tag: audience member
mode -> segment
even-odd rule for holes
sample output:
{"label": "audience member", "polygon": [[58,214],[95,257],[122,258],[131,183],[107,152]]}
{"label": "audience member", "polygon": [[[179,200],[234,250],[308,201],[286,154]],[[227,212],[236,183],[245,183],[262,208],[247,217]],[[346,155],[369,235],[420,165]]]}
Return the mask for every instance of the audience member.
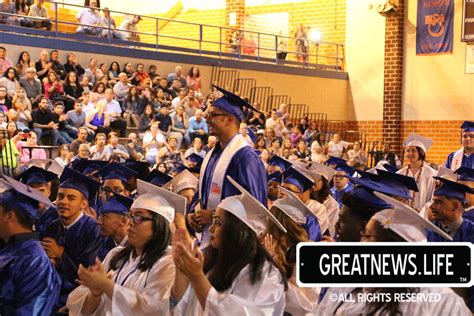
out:
{"label": "audience member", "polygon": [[195,116],[190,118],[189,121],[189,126],[188,130],[190,141],[193,141],[195,137],[199,137],[206,142],[207,138],[208,130],[208,126],[206,121],[203,117],[203,111],[201,110],[197,110]]}
{"label": "audience member", "polygon": [[106,110],[106,105],[104,102],[100,102],[95,106],[95,110],[88,113],[86,117],[86,127],[94,131],[94,133],[102,133],[107,134],[111,132],[110,125],[110,116]]}
{"label": "audience member", "polygon": [[66,73],[74,72],[78,78],[82,76],[85,72],[85,71],[82,66],[78,63],[76,54],[72,52],[67,55],[67,61],[64,65],[64,66]]}
{"label": "audience member", "polygon": [[38,140],[40,144],[44,143],[42,137],[46,135],[51,136],[51,143],[54,147],[58,145],[58,135],[59,137],[58,129],[58,125],[54,122],[55,118],[54,114],[48,109],[49,100],[43,97],[38,104],[38,108],[32,112],[32,118],[33,128],[36,134]]}
{"label": "audience member", "polygon": [[159,129],[159,122],[155,121],[151,123],[150,130],[145,133],[143,140],[143,147],[146,153],[145,158],[149,163],[151,165],[155,165],[159,149],[163,146],[166,140],[164,136]]}
{"label": "audience member", "polygon": [[119,129],[119,137],[126,137],[126,131],[127,125],[125,121],[121,118],[122,112],[120,105],[117,101],[113,99],[113,90],[109,88],[105,90],[105,99],[99,103],[105,103],[106,111],[110,117],[110,127],[114,129]]}
{"label": "audience member", "polygon": [[42,50],[40,54],[40,59],[35,63],[35,67],[37,72],[38,79],[41,81],[47,76],[52,67],[52,63],[48,60],[49,54],[46,50]]}
{"label": "audience member", "polygon": [[[123,102],[124,114],[124,118],[128,127],[133,127],[131,126],[138,127],[139,123],[138,120],[143,111],[145,101],[139,95],[137,91],[138,88],[135,86],[131,86],[126,97]],[[132,124],[133,121],[133,126]]]}
{"label": "audience member", "polygon": [[82,34],[93,35],[99,35],[100,29],[96,27],[100,25],[101,20],[100,15],[97,9],[97,0],[90,0],[89,5],[90,8],[85,8],[80,11],[76,16],[77,22],[80,24],[76,30],[76,33]]}
{"label": "audience member", "polygon": [[138,131],[143,133],[144,132],[150,129],[151,124],[155,121],[155,114],[152,106],[150,105],[146,105],[144,110],[142,114],[141,114],[139,118]]}
{"label": "audience member", "polygon": [[45,7],[43,7],[44,0],[37,0],[36,4],[31,5],[28,15],[32,17],[39,18],[33,20],[33,26],[38,29],[42,28],[46,28],[47,30],[51,30],[52,26],[51,19],[48,15],[47,11]]}
{"label": "audience member", "polygon": [[128,152],[130,158],[134,160],[141,161],[145,156],[145,152],[143,147],[138,144],[139,139],[136,133],[130,133],[128,139],[127,146],[126,148]]}
{"label": "audience member", "polygon": [[170,115],[172,121],[171,134],[177,138],[178,144],[178,148],[181,148],[183,144],[183,139],[185,147],[189,146],[190,141],[187,133],[189,126],[189,119],[185,113],[183,105],[179,105],[176,109],[177,110]]}
{"label": "audience member", "polygon": [[119,27],[119,32],[117,33],[117,37],[123,40],[126,40],[139,42],[140,40],[140,35],[136,32],[138,32],[138,28],[137,25],[142,19],[142,17],[138,15],[134,15],[136,16],[130,16],[124,20],[120,26]]}
{"label": "audience member", "polygon": [[180,88],[185,88],[187,85],[186,77],[182,76],[182,67],[180,66],[176,66],[175,68],[175,72],[168,74],[167,78],[168,86],[168,87],[172,86],[174,80],[178,80],[180,83]]}
{"label": "audience member", "polygon": [[19,55],[18,61],[16,65],[16,69],[18,77],[22,77],[27,74],[26,73],[28,68],[33,67],[34,67],[34,63],[31,60],[30,54],[26,51],[22,51]]}
{"label": "audience member", "polygon": [[8,96],[12,98],[15,93],[15,90],[20,87],[20,85],[17,79],[17,77],[16,68],[12,67],[10,67],[5,71],[3,75],[0,79],[0,86],[6,87]]}
{"label": "audience member", "polygon": [[37,99],[41,94],[42,90],[42,86],[40,80],[36,78],[36,70],[34,67],[30,67],[26,69],[26,73],[24,77],[20,78],[19,82],[20,86],[24,88],[27,96],[29,99],[31,103],[36,103]]}
{"label": "audience member", "polygon": [[160,109],[159,113],[155,116],[155,121],[159,122],[159,129],[163,132],[168,135],[170,133],[172,125],[172,120],[170,116],[169,115],[169,111],[168,107],[164,106],[163,105]]}
{"label": "audience member", "polygon": [[66,71],[64,67],[59,61],[59,54],[58,50],[52,50],[50,54],[50,62],[52,63],[51,70],[53,70],[61,79],[62,80],[64,79],[66,75]]}
{"label": "audience member", "polygon": [[127,148],[119,143],[119,138],[117,133],[113,132],[110,132],[108,136],[108,145],[106,145],[110,148],[111,152],[111,157],[109,158],[114,160],[115,161],[124,163],[126,159],[129,159],[129,154]]}
{"label": "audience member", "polygon": [[109,160],[111,155],[112,155],[112,149],[108,146],[107,145],[107,138],[106,134],[102,133],[97,133],[95,137],[95,143],[94,145],[90,147],[89,152],[90,150],[90,159],[95,160],[100,160],[107,161]]}
{"label": "audience member", "polygon": [[87,139],[89,134],[89,130],[86,127],[82,126],[84,127],[79,127],[78,130],[77,139],[73,140],[70,145],[69,147],[74,157],[75,156],[79,153],[79,151],[80,145],[84,144],[88,144],[88,143]]}
{"label": "audience member", "polygon": [[6,52],[7,54],[6,48],[2,47],[0,47],[0,75],[3,75],[6,70],[11,67],[13,67],[12,61],[8,58],[6,56]]}

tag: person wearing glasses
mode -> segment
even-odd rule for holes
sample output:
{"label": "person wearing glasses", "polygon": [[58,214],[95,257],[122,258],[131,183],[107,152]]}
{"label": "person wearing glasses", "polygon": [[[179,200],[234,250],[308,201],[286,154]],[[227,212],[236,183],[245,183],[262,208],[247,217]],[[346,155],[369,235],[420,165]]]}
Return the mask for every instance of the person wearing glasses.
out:
{"label": "person wearing glasses", "polygon": [[466,167],[474,170],[474,121],[464,121],[461,127],[462,131],[462,148],[455,152],[450,153],[445,163],[445,167],[454,171],[455,171],[461,167]]}
{"label": "person wearing glasses", "polygon": [[111,250],[102,264],[98,259],[95,264],[88,267],[80,265],[78,274],[80,286],[70,294],[67,305],[70,315],[80,315],[84,314],[103,315],[169,315],[169,300],[175,275],[175,271],[170,244],[171,240],[171,233],[170,226],[175,217],[175,212],[185,213],[185,198],[141,180],[137,180],[137,190],[139,195],[132,205],[129,213],[130,225],[127,232],[128,244],[124,247],[120,246]]}
{"label": "person wearing glasses", "polygon": [[209,237],[208,228],[212,221],[212,214],[222,199],[239,193],[226,178],[227,174],[243,186],[264,205],[267,205],[267,186],[265,166],[253,148],[239,133],[240,124],[243,120],[243,107],[259,112],[253,106],[238,96],[219,87],[213,86],[224,95],[213,102],[209,109],[206,120],[209,133],[217,137],[219,141],[207,155],[203,162],[200,175],[199,196],[202,202],[199,210],[196,211],[196,219],[203,228],[201,239],[201,248],[206,248]]}

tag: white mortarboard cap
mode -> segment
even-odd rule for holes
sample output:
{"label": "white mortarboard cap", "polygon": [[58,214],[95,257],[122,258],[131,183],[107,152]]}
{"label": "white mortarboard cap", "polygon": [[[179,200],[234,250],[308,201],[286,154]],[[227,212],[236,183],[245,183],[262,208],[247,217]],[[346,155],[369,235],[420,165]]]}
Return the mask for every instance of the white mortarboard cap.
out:
{"label": "white mortarboard cap", "polygon": [[53,160],[53,161],[47,170],[54,173],[60,177],[62,173],[63,172],[65,167],[58,163],[57,161]]}
{"label": "white mortarboard cap", "polygon": [[452,237],[450,236],[438,227],[420,215],[413,209],[406,204],[379,192],[373,192],[377,197],[385,201],[393,206],[393,208],[380,211],[375,214],[372,218],[380,223],[385,228],[389,228],[408,242],[419,242],[426,241],[426,237],[425,230],[428,229],[438,234],[447,240],[452,242]]}
{"label": "white mortarboard cap", "polygon": [[279,186],[279,190],[286,194],[284,197],[277,200],[273,203],[273,207],[277,207],[294,221],[298,224],[302,225],[306,224],[306,215],[309,214],[314,216],[310,209],[292,192],[288,190],[283,187]]}
{"label": "white mortarboard cap", "polygon": [[164,189],[168,189],[170,188],[173,192],[177,194],[183,190],[186,189],[190,189],[190,188],[196,191],[199,183],[199,179],[192,174],[191,172],[186,169],[185,169],[176,176],[169,182],[163,186]]}
{"label": "white mortarboard cap", "polygon": [[455,182],[457,181],[457,174],[453,171],[450,169],[440,166],[438,169],[436,176],[442,178]]}
{"label": "white mortarboard cap", "polygon": [[171,223],[174,219],[175,211],[184,214],[186,209],[186,199],[179,195],[144,181],[137,179],[137,191],[139,195],[130,208],[141,208],[159,214],[167,219]]}
{"label": "white mortarboard cap", "polygon": [[35,166],[43,169],[47,169],[48,165],[52,160],[50,159],[33,159],[28,161],[24,164],[26,168],[28,168],[32,166]]}
{"label": "white mortarboard cap", "polygon": [[280,222],[275,218],[271,212],[238,183],[229,176],[227,178],[241,193],[240,195],[228,197],[221,201],[218,207],[223,209],[231,213],[237,217],[256,233],[258,235],[267,229],[267,222],[268,218],[274,222],[282,231],[286,233],[286,230]]}
{"label": "white mortarboard cap", "polygon": [[331,181],[332,177],[333,178],[335,171],[335,169],[330,167],[323,164],[317,163],[318,162],[313,162],[311,165],[310,170],[319,174],[323,176],[327,181]]}
{"label": "white mortarboard cap", "polygon": [[407,138],[404,143],[404,147],[413,146],[420,147],[426,153],[428,149],[429,149],[433,142],[434,141],[430,139],[414,133],[411,133]]}

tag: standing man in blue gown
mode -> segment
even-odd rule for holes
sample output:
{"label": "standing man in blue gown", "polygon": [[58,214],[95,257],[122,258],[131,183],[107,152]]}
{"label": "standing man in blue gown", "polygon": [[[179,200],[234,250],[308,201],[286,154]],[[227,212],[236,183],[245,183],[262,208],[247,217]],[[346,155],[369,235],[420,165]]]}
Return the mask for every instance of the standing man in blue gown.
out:
{"label": "standing man in blue gown", "polygon": [[461,126],[462,132],[462,148],[455,152],[449,154],[445,163],[445,167],[454,171],[455,171],[461,167],[466,167],[474,170],[474,121],[464,121]]}

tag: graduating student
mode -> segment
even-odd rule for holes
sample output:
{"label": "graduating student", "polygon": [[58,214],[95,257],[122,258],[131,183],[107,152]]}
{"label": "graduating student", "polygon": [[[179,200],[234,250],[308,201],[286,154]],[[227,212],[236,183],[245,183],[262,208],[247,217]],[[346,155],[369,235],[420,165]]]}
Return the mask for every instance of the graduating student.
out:
{"label": "graduating student", "polygon": [[[20,177],[21,182],[26,184],[36,189],[42,193],[45,197],[49,199],[51,194],[51,180],[57,179],[57,175],[54,173],[35,166],[32,166],[24,172],[22,174]],[[39,203],[38,211],[39,217],[34,224],[35,231],[42,233],[46,228],[49,224],[58,218],[58,214],[55,206],[49,206],[42,203]]]}
{"label": "graduating student", "polygon": [[268,201],[268,206],[270,209],[274,201],[276,201],[279,197],[279,187],[282,183],[283,175],[280,171],[277,171],[267,176],[268,190],[268,197],[269,203]]}
{"label": "graduating student", "polygon": [[129,179],[138,175],[139,173],[123,165],[116,162],[113,162],[108,164],[104,167],[99,170],[97,174],[101,177],[102,181],[102,186],[107,189],[111,191],[122,195],[128,197],[132,191],[129,183]]}
{"label": "graduating student", "polygon": [[150,172],[150,173],[145,180],[147,182],[159,187],[161,187],[170,182],[170,181],[174,178],[156,169],[155,169]]}
{"label": "graduating student", "polygon": [[455,152],[449,154],[445,163],[445,167],[450,169],[454,171],[461,167],[465,167],[469,168],[474,169],[474,121],[464,121],[461,126],[462,132],[462,148]]}
{"label": "graduating student", "polygon": [[351,184],[346,176],[352,176],[355,171],[352,167],[348,166],[345,160],[340,158],[334,157],[330,157],[325,164],[334,168],[335,172],[333,176],[333,186],[331,189],[331,194],[338,204],[341,209],[342,205],[342,199],[344,194],[351,191],[353,189],[352,182]]}
{"label": "graduating student", "polygon": [[[331,288],[316,310],[314,314],[329,315],[444,315],[470,315],[469,311],[461,297],[448,287],[442,288],[385,288]],[[404,203],[376,191],[375,195],[389,205],[391,205],[390,209],[383,210],[374,214],[363,231],[362,242],[421,242],[426,241],[426,232],[439,234],[446,238],[450,238],[443,231],[421,216],[414,210]],[[374,300],[368,301],[358,300],[334,302],[329,299],[335,295],[349,295],[351,292],[354,296],[358,293],[390,293],[393,300]],[[401,302],[393,299],[395,292],[404,295],[412,293],[429,295],[438,294],[441,300],[435,302],[421,301],[415,301]]]}
{"label": "graduating student", "polygon": [[87,209],[89,205],[95,202],[97,194],[100,184],[92,179],[81,174],[69,168],[65,168],[61,176],[56,202],[59,218],[51,223],[41,235],[41,243],[48,256],[54,264],[62,279],[61,291],[59,300],[56,305],[56,309],[62,308],[66,304],[67,297],[72,290],[77,287],[76,279],[79,265],[89,266],[94,263],[100,244],[100,231],[95,220],[89,216],[85,215],[83,210]]}
{"label": "graduating student", "polygon": [[174,315],[283,315],[285,303],[285,277],[277,267],[275,262],[261,244],[258,238],[266,229],[268,218],[284,229],[269,211],[242,186],[228,177],[228,181],[237,187],[241,194],[223,199],[216,209],[213,220],[213,224],[210,228],[211,236],[211,245],[206,253],[205,259],[198,247],[192,247],[193,243],[185,234],[182,229],[178,229],[173,244],[173,256],[177,269],[176,276],[172,291],[172,302],[177,304],[174,310]]}
{"label": "graduating student", "polygon": [[292,162],[289,161],[279,156],[275,155],[268,161],[269,168],[269,172],[272,173],[278,171],[282,173],[286,170],[292,166]]}
{"label": "graduating student", "polygon": [[50,315],[58,298],[60,289],[60,279],[48,257],[38,241],[38,233],[33,232],[33,225],[39,214],[38,209],[40,202],[47,207],[53,207],[52,203],[42,193],[8,177],[1,175],[1,186],[6,189],[0,195],[0,239],[6,242],[6,246],[0,249],[0,315]]}
{"label": "graduating student", "polygon": [[115,248],[108,254],[103,263],[97,261],[95,265],[88,268],[82,266],[78,269],[81,286],[71,293],[67,304],[70,315],[90,314],[95,315],[169,315],[169,299],[175,274],[175,268],[170,248],[171,234],[170,226],[174,219],[175,212],[184,213],[186,200],[182,197],[141,180],[137,180],[137,188],[139,195],[132,205],[130,211],[131,222],[128,232],[128,246]]}
{"label": "graduating student", "polygon": [[112,196],[102,202],[98,208],[98,215],[97,222],[102,236],[101,243],[98,254],[99,259],[103,260],[110,250],[118,246],[125,246],[127,243],[127,231],[129,227],[129,220],[128,213],[133,201],[133,200],[118,193],[112,193]]}
{"label": "graduating student", "polygon": [[311,240],[309,234],[305,229],[307,216],[312,214],[308,207],[292,192],[283,188],[279,188],[284,192],[284,197],[275,201],[270,210],[275,217],[283,226],[287,232],[285,233],[276,225],[272,222],[269,223],[264,243],[266,248],[278,264],[281,270],[284,271],[289,281],[289,287],[286,293],[286,301],[285,312],[295,315],[302,315],[313,312],[317,305],[319,298],[320,288],[299,288],[296,281],[296,247],[299,242],[306,242]]}
{"label": "graduating student", "polygon": [[405,141],[404,144],[406,152],[406,157],[409,163],[409,164],[396,173],[414,178],[418,187],[419,192],[411,191],[411,193],[413,198],[410,205],[419,212],[425,205],[425,204],[431,200],[435,187],[435,182],[433,178],[436,174],[436,171],[429,166],[425,161],[426,153],[433,142],[432,140],[416,134],[411,133]]}
{"label": "graduating student", "polygon": [[[455,171],[458,176],[457,182],[461,184],[465,185],[474,190],[474,170],[466,167],[462,167]],[[465,200],[463,217],[468,219],[474,222],[474,194],[466,192],[465,195]]]}
{"label": "graduating student", "polygon": [[[198,187],[199,181],[191,172],[186,169],[184,169],[172,179],[169,183],[164,186],[165,189],[170,189],[172,192],[177,194],[186,198],[187,205],[192,205],[195,200],[196,195]],[[186,214],[191,210],[187,207]]]}
{"label": "graduating student", "polygon": [[[314,186],[314,182],[309,178],[291,166],[290,168],[283,173],[282,187],[296,194],[306,206],[310,209],[312,216],[307,215],[307,221],[305,226],[308,232],[320,230],[318,233],[314,232],[310,234],[310,239],[314,241],[319,241],[323,235],[330,235],[329,222],[326,208],[319,202],[310,198],[310,189]],[[317,222],[314,223],[315,218]]]}

